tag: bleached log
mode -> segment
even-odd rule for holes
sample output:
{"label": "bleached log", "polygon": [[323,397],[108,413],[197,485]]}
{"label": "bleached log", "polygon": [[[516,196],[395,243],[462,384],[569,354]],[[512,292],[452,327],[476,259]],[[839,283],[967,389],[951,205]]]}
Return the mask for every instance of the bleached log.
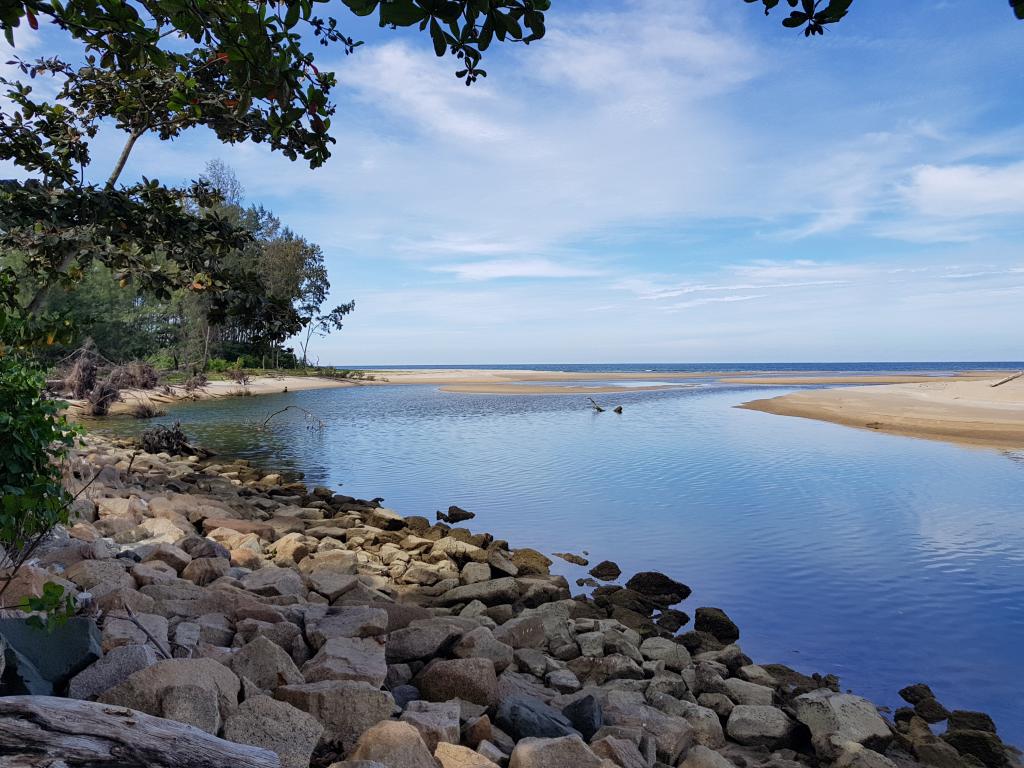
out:
{"label": "bleached log", "polygon": [[121,707],[79,700],[40,696],[0,697],[0,765],[8,768],[280,768],[280,759],[275,753],[261,748],[238,744],[215,737],[195,727]]}

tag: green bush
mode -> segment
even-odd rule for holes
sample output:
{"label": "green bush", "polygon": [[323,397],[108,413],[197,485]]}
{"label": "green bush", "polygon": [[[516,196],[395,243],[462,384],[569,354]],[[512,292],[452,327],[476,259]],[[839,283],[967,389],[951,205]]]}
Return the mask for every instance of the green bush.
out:
{"label": "green bush", "polygon": [[206,369],[208,372],[221,373],[226,371],[231,368],[232,368],[233,364],[227,360],[222,358],[210,358],[207,363]]}
{"label": "green bush", "polygon": [[65,458],[77,432],[60,413],[61,403],[43,398],[45,379],[42,374],[14,356],[2,356],[0,360],[0,457],[0,543],[6,554],[0,561],[1,566],[19,566],[43,536],[60,523],[67,522],[69,498],[63,486],[60,462]]}

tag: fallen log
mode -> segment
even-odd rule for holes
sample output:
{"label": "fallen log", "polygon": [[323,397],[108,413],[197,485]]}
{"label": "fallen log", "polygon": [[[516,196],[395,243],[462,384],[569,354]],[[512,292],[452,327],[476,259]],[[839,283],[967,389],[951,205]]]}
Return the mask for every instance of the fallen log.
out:
{"label": "fallen log", "polygon": [[990,387],[997,387],[1021,377],[1024,376],[1024,371],[1023,371],[1010,375],[990,385]]}
{"label": "fallen log", "polygon": [[7,768],[51,768],[55,766],[79,768],[259,768],[280,768],[280,758],[274,753],[264,749],[223,740],[194,727],[125,708],[93,702],[44,696],[0,696],[0,764]]}

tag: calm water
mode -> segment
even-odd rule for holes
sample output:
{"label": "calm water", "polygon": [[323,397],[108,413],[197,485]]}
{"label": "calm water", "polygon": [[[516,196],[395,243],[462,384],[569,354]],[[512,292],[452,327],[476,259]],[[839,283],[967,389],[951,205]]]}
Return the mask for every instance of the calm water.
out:
{"label": "calm water", "polygon": [[[366,387],[203,402],[171,411],[197,441],[220,452],[252,458],[269,466],[302,470],[309,482],[340,486],[352,496],[385,496],[385,504],[405,514],[427,515],[454,503],[479,513],[472,527],[545,551],[587,551],[592,562],[613,558],[627,574],[644,569],[662,570],[694,588],[683,608],[722,606],[741,626],[743,647],[756,660],[841,676],[843,686],[895,707],[900,686],[927,681],[948,707],[989,711],[1007,740],[1024,746],[1024,705],[1019,691],[1024,662],[1024,456],[899,437],[732,408],[736,403],[790,391],[708,384],[673,391],[616,393],[597,397],[605,405],[623,404],[624,414],[595,414],[580,395],[498,396],[447,394],[431,386]],[[290,402],[316,412],[329,426],[322,432],[308,431],[303,416],[293,410],[274,419],[272,431],[260,434],[247,426]],[[575,580],[585,571],[558,561],[560,571]]]}

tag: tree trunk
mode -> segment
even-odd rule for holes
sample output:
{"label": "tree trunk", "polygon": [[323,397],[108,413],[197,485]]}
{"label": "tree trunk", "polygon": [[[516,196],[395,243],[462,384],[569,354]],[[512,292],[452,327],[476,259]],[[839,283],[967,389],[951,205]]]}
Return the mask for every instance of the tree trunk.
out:
{"label": "tree trunk", "polygon": [[273,752],[220,739],[194,727],[120,707],[79,700],[42,696],[12,696],[0,698],[0,764],[7,768],[49,768],[60,765],[82,768],[269,768],[280,768],[280,759]]}

